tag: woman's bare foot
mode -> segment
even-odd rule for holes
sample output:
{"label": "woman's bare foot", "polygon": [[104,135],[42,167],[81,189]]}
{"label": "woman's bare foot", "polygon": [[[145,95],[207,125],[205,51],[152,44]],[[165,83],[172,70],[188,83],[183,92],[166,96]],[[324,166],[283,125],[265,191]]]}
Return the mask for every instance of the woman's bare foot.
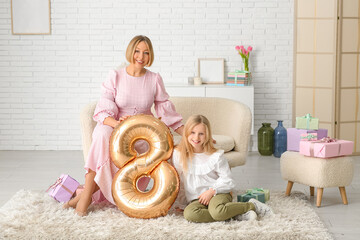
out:
{"label": "woman's bare foot", "polygon": [[76,196],[67,202],[63,204],[63,209],[74,208],[76,208],[76,206],[79,200],[80,200],[81,192],[80,194]]}
{"label": "woman's bare foot", "polygon": [[62,209],[67,209],[71,207],[69,203],[70,201],[69,199],[69,201],[64,203],[62,207],[64,208]]}
{"label": "woman's bare foot", "polygon": [[89,171],[85,176],[85,182],[84,189],[80,196],[79,195],[79,199],[77,202],[75,210],[75,213],[80,216],[86,216],[88,208],[92,201],[92,197],[93,193],[97,191],[99,188],[97,185],[94,180],[96,174],[94,171],[90,170]]}
{"label": "woman's bare foot", "polygon": [[88,213],[86,212],[80,212],[75,209],[74,212],[76,214],[81,217],[84,217],[88,215]]}
{"label": "woman's bare foot", "polygon": [[87,194],[82,194],[82,196],[78,202],[76,206],[75,213],[80,216],[82,217],[87,215],[87,210],[90,205],[92,201],[92,195],[88,196],[85,195]]}

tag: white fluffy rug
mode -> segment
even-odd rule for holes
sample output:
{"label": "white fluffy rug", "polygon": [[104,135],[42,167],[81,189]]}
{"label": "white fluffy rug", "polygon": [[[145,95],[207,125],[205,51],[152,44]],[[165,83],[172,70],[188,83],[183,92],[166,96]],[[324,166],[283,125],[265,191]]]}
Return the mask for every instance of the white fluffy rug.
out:
{"label": "white fluffy rug", "polygon": [[259,239],[318,239],[324,240],[333,238],[308,202],[304,194],[295,191],[290,197],[285,197],[283,192],[271,192],[271,199],[268,203],[273,209],[276,214],[256,221],[242,222],[233,220],[225,222],[220,222],[200,224],[187,222],[182,215],[171,213],[165,217],[148,220],[129,218],[116,208],[103,205],[91,205],[89,216],[81,218],[73,214],[73,210],[63,210],[62,205],[51,198],[43,192],[20,190],[0,209],[0,239]]}

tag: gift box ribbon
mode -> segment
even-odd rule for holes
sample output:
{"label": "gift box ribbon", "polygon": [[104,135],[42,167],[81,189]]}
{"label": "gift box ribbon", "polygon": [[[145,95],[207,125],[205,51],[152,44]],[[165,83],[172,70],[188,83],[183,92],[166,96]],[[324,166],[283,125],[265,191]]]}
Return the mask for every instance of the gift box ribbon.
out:
{"label": "gift box ribbon", "polygon": [[235,70],[235,74],[234,73],[235,77],[234,83],[236,84],[237,83],[237,79],[238,75],[236,73],[251,73],[249,71],[241,70]]}
{"label": "gift box ribbon", "polygon": [[63,181],[63,177],[59,178],[61,177],[59,177],[54,184],[51,185],[46,191],[47,193],[50,189],[54,189],[53,190],[59,185],[63,188],[68,192],[71,194],[75,193],[73,192],[68,188],[62,184],[61,184]]}
{"label": "gift box ribbon", "polygon": [[307,139],[309,141],[315,138],[316,140],[317,136],[318,135],[311,134],[307,134],[307,136],[301,136],[301,139]]}
{"label": "gift box ribbon", "polygon": [[[311,141],[310,148],[310,156],[313,157],[314,155],[314,144],[317,143],[325,143],[336,142],[336,139],[335,138],[325,137],[321,139],[316,141]],[[339,148],[338,155],[340,155],[341,149],[341,144],[339,144]],[[323,145],[319,152],[322,152],[323,148],[324,150],[325,145]]]}
{"label": "gift box ribbon", "polygon": [[305,114],[307,115],[301,117],[301,118],[305,118],[307,123],[305,124],[307,125],[306,129],[309,129],[310,127],[310,122],[313,117],[311,117],[311,114],[307,113],[309,114]]}

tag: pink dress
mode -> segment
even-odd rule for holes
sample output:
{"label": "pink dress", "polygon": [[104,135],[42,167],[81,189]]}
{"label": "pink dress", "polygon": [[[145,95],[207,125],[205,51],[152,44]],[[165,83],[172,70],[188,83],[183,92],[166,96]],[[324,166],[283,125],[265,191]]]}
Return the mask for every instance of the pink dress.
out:
{"label": "pink dress", "polygon": [[99,187],[101,192],[100,194],[94,194],[93,199],[96,202],[104,201],[104,196],[110,203],[115,204],[112,197],[111,188],[113,178],[118,169],[113,163],[110,158],[109,151],[109,141],[113,128],[103,124],[105,118],[111,116],[117,120],[122,116],[141,114],[147,114],[152,115],[151,110],[152,105],[155,104],[155,110],[158,117],[168,126],[175,130],[183,125],[181,116],[175,110],[175,106],[168,100],[169,96],[165,90],[162,78],[158,73],[154,73],[147,70],[143,77],[135,77],[128,75],[124,67],[117,71],[111,71],[107,80],[102,83],[102,94],[94,113],[93,119],[98,122],[92,134],[92,142],[87,160],[84,168],[88,171],[90,169],[96,172],[95,181]]}

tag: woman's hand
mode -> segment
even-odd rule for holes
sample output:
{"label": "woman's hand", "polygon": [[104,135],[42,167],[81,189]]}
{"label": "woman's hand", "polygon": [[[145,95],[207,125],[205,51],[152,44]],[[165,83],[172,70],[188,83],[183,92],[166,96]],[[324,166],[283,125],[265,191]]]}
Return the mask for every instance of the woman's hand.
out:
{"label": "woman's hand", "polygon": [[182,125],[182,126],[176,129],[175,132],[179,134],[181,137],[183,135],[184,127],[184,125]]}
{"label": "woman's hand", "polygon": [[131,116],[132,115],[126,115],[128,116],[124,116],[120,117],[118,122],[120,123],[121,122],[125,120]]}
{"label": "woman's hand", "polygon": [[104,119],[103,124],[106,125],[110,126],[114,128],[118,125],[123,121],[130,117],[130,115],[126,115],[128,116],[124,116],[120,117],[120,119],[118,121],[111,117],[108,117]]}
{"label": "woman's hand", "polygon": [[211,189],[210,189],[206,191],[201,194],[198,198],[200,203],[206,206],[208,206],[209,203],[211,199],[214,195],[216,193],[215,190]]}

